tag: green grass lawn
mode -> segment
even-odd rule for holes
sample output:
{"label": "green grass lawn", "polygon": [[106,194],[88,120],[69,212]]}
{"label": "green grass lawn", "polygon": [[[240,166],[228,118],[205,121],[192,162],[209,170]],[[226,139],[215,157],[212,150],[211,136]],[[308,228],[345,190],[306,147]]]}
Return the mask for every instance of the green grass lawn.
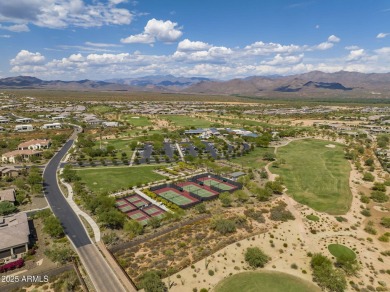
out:
{"label": "green grass lawn", "polygon": [[335,257],[337,258],[341,256],[345,256],[347,259],[354,260],[356,257],[356,255],[354,251],[347,247],[343,245],[337,244],[330,244],[328,247],[329,252]]}
{"label": "green grass lawn", "polygon": [[183,127],[187,127],[204,128],[209,127],[212,123],[208,121],[203,119],[186,116],[180,115],[169,115],[167,116],[163,116],[164,119],[169,120],[175,124],[176,126]]}
{"label": "green grass lawn", "polygon": [[148,126],[152,125],[152,123],[147,117],[141,116],[126,116],[122,118],[122,119],[126,121],[132,125],[138,127]]}
{"label": "green grass lawn", "polygon": [[263,159],[263,155],[268,152],[272,153],[274,152],[274,148],[264,148],[256,147],[255,149],[248,154],[244,156],[234,158],[233,157],[231,161],[234,163],[241,165],[245,167],[256,168],[258,169],[263,167],[269,162],[264,160]]}
{"label": "green grass lawn", "polygon": [[311,292],[322,291],[317,287],[311,283],[290,275],[284,273],[264,271],[259,272],[244,272],[226,278],[217,285],[214,290],[216,292],[235,292],[239,291],[244,292],[256,292],[260,291],[269,292]]}
{"label": "green grass lawn", "polygon": [[[108,146],[114,146],[117,151],[117,153],[116,157],[120,159],[122,158],[121,152],[125,152],[127,155],[127,159],[131,158],[133,152],[130,147],[132,140],[111,139],[107,140],[102,140],[101,144],[102,144],[103,149],[104,148]],[[100,141],[96,141],[94,148],[99,148],[100,146]]]}
{"label": "green grass lawn", "polygon": [[115,109],[114,108],[109,106],[103,105],[96,105],[98,106],[93,106],[89,108],[88,107],[88,112],[99,113],[97,114],[102,114],[106,113],[111,112]]}
{"label": "green grass lawn", "polygon": [[317,216],[312,214],[310,214],[306,216],[307,219],[315,222],[317,222],[321,219]]}
{"label": "green grass lawn", "polygon": [[[277,155],[279,161],[284,159],[286,163],[277,168],[269,169],[282,177],[290,195],[298,202],[307,205],[315,210],[335,215],[345,214],[350,208],[352,197],[349,185],[350,164],[344,157],[343,146],[332,142],[309,139],[305,139],[292,142],[286,146],[279,148]],[[334,144],[335,148],[324,147],[329,144]]]}
{"label": "green grass lawn", "polygon": [[117,167],[78,169],[77,172],[81,179],[91,191],[101,193],[105,191],[112,192],[135,185],[139,183],[145,183],[163,179],[164,177],[152,171],[156,166],[135,166],[133,167]]}

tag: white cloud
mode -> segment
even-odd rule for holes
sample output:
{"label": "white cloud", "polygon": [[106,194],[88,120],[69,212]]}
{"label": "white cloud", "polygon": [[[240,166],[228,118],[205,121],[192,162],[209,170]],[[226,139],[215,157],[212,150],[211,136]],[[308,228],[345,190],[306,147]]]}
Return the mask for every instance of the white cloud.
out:
{"label": "white cloud", "polygon": [[11,36],[12,35],[8,35],[2,34],[4,35],[0,35],[0,38],[10,38]]}
{"label": "white cloud", "polygon": [[350,51],[349,55],[347,56],[346,60],[350,62],[351,61],[356,61],[362,59],[365,55],[365,50],[363,49],[356,49],[358,50],[354,50]]}
{"label": "white cloud", "polygon": [[334,35],[332,35],[328,37],[328,42],[336,43],[340,42],[341,39],[338,37]]}
{"label": "white cloud", "polygon": [[16,56],[15,58],[10,60],[10,64],[14,66],[19,65],[40,65],[44,63],[45,59],[45,57],[38,52],[34,53],[30,52],[26,50],[21,50]]}
{"label": "white cloud", "polygon": [[118,1],[104,3],[97,1],[92,1],[92,4],[86,4],[81,0],[13,0],[11,1],[0,1],[0,22],[4,22],[13,23],[17,25],[24,25],[24,32],[29,22],[40,27],[57,28],[65,28],[70,26],[79,27],[96,27],[106,25],[123,25],[130,24],[132,19],[132,15],[129,10],[116,7]]}
{"label": "white cloud", "polygon": [[122,38],[120,41],[123,43],[138,43],[147,44],[151,44],[155,42],[155,38],[153,36],[143,33],[136,35],[130,35],[130,36],[126,38]]}
{"label": "white cloud", "polygon": [[321,26],[317,24],[315,27],[317,29],[321,28],[319,27]]}
{"label": "white cloud", "polygon": [[375,50],[375,54],[376,53],[380,55],[390,55],[390,47],[385,47]]}
{"label": "white cloud", "polygon": [[212,47],[210,44],[204,42],[198,41],[191,41],[188,39],[184,39],[183,41],[179,42],[177,49],[179,51],[199,51],[206,50]]}
{"label": "white cloud", "polygon": [[283,45],[276,43],[265,43],[261,41],[259,41],[247,46],[244,48],[245,52],[251,55],[268,55],[274,53],[286,53],[290,54],[296,52],[302,51],[308,47],[306,46],[301,46],[290,44],[292,45]]}
{"label": "white cloud", "polygon": [[0,24],[0,29],[5,30],[11,31],[14,32],[27,32],[29,31],[29,27],[25,24],[18,24],[6,26]]}
{"label": "white cloud", "polygon": [[287,56],[283,56],[280,54],[276,54],[273,59],[269,61],[262,61],[261,64],[263,64],[275,66],[296,64],[302,62],[304,55],[305,54]]}
{"label": "white cloud", "polygon": [[169,20],[166,21],[154,19],[149,20],[144,28],[144,32],[137,35],[132,35],[126,38],[121,39],[121,43],[143,43],[150,44],[159,41],[167,43],[171,43],[177,41],[182,35],[181,28],[177,28],[178,24]]}
{"label": "white cloud", "polygon": [[33,53],[26,50],[20,51],[16,57],[10,61],[12,67],[11,72],[21,74],[29,74],[46,79],[103,79],[128,76],[138,76],[168,74],[179,76],[199,76],[226,79],[256,75],[265,75],[274,74],[287,75],[317,70],[328,72],[333,72],[343,70],[351,70],[361,72],[387,72],[390,67],[390,47],[384,47],[373,50],[367,50],[354,46],[347,46],[348,54],[341,56],[328,56],[323,50],[333,47],[335,43],[328,40],[316,45],[299,45],[293,44],[287,45],[275,43],[256,42],[242,48],[238,47],[231,48],[223,46],[215,46],[204,42],[185,39],[177,45],[176,51],[171,54],[145,54],[139,51],[133,53],[109,51],[112,44],[85,42],[84,46],[68,46],[67,48],[72,51],[67,57],[45,61],[44,56],[37,52]]}
{"label": "white cloud", "polygon": [[381,39],[379,38],[384,38],[388,36],[389,34],[390,36],[390,33],[380,33],[375,37],[377,38]]}
{"label": "white cloud", "polygon": [[121,45],[105,43],[99,43],[89,42],[85,42],[85,45],[95,47],[101,48],[114,47],[121,47]]}
{"label": "white cloud", "polygon": [[330,42],[323,42],[313,47],[314,50],[327,50],[333,47],[334,45],[334,43]]}
{"label": "white cloud", "polygon": [[353,46],[346,46],[345,49],[348,50],[356,50],[360,49],[360,47],[355,45],[351,45]]}

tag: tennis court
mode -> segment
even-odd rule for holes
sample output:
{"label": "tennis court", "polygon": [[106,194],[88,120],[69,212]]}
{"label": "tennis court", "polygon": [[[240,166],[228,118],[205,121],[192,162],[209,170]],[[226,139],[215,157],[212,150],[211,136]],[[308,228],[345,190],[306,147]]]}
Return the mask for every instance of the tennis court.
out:
{"label": "tennis court", "polygon": [[138,195],[132,195],[126,198],[126,200],[132,204],[138,207],[139,208],[146,205],[150,204],[150,202],[149,202],[143,198]]}
{"label": "tennis court", "polygon": [[131,204],[126,204],[128,205],[124,205],[120,207],[119,206],[119,210],[124,213],[126,213],[130,211],[137,210],[137,207]]}
{"label": "tennis court", "polygon": [[123,199],[120,199],[116,201],[115,205],[118,207],[120,207],[124,205],[126,205],[129,203],[127,201]]}
{"label": "tennis court", "polygon": [[226,182],[221,181],[214,178],[209,177],[205,177],[203,178],[199,178],[198,180],[205,184],[204,185],[208,186],[212,186],[224,191],[228,191],[234,189],[238,188],[237,187]]}
{"label": "tennis court", "polygon": [[144,212],[148,215],[152,217],[156,217],[161,218],[165,212],[163,210],[156,206],[152,205],[152,206],[147,207],[141,210]]}
{"label": "tennis court", "polygon": [[128,212],[126,213],[128,217],[139,222],[144,225],[148,222],[147,221],[150,217],[146,214],[140,210],[133,210],[135,211]]}
{"label": "tennis court", "polygon": [[179,206],[184,206],[198,201],[197,199],[193,198],[188,194],[182,193],[179,191],[175,189],[171,188],[165,188],[155,191],[155,193],[167,200]]}
{"label": "tennis court", "polygon": [[184,183],[179,183],[178,186],[183,188],[186,191],[197,195],[204,198],[208,198],[211,197],[219,195],[217,194],[219,193],[210,189],[209,190],[195,183],[191,182],[186,182]]}

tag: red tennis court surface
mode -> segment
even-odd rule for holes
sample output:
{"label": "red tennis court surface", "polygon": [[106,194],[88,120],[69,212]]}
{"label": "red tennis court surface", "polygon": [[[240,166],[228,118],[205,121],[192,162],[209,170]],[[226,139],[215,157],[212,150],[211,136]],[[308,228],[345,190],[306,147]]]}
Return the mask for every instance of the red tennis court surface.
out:
{"label": "red tennis court surface", "polygon": [[141,223],[146,223],[146,221],[151,217],[149,216],[140,210],[133,210],[135,211],[128,212],[126,213],[128,217]]}
{"label": "red tennis court surface", "polygon": [[160,208],[154,205],[151,205],[151,206],[144,208],[141,210],[150,216],[153,217],[162,217],[162,215],[166,212]]}
{"label": "red tennis court surface", "polygon": [[118,209],[132,219],[136,220],[142,224],[147,225],[147,220],[153,217],[162,217],[165,212],[164,210],[153,204],[148,200],[142,197],[137,194],[133,194],[125,198],[117,199],[116,201],[116,205]]}
{"label": "red tennis court surface", "polygon": [[136,206],[139,208],[143,206],[145,206],[151,204],[149,201],[136,194],[125,198],[126,200],[127,201]]}

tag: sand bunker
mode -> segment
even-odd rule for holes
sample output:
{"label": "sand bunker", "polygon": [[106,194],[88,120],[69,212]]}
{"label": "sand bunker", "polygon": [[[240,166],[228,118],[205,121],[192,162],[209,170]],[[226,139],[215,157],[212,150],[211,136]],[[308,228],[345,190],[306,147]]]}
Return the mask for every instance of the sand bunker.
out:
{"label": "sand bunker", "polygon": [[330,148],[334,148],[337,146],[333,144],[328,144],[326,145],[325,146],[325,147]]}
{"label": "sand bunker", "polygon": [[385,213],[389,212],[387,208],[382,206],[376,206],[378,205],[372,207],[377,211]]}

